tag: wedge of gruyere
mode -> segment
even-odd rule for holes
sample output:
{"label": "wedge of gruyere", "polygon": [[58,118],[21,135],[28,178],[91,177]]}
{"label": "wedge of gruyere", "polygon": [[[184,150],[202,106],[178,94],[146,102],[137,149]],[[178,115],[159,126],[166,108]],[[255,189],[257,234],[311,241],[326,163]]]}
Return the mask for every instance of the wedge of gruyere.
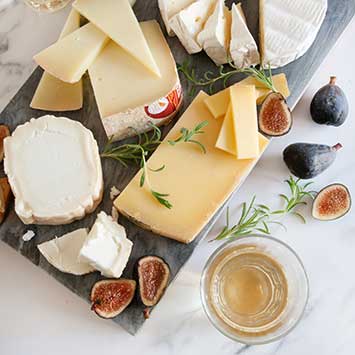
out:
{"label": "wedge of gruyere", "polygon": [[234,134],[234,123],[231,104],[230,103],[226,114],[223,121],[216,143],[216,147],[227,152],[236,156],[237,155],[235,135]]}
{"label": "wedge of gruyere", "polygon": [[230,88],[231,103],[234,133],[236,145],[236,155],[238,159],[251,159],[259,157],[259,142],[258,123],[256,101],[256,93],[255,86],[251,86],[235,85]]}
{"label": "wedge of gruyere", "polygon": [[104,33],[91,23],[89,23],[66,36],[38,54],[34,56],[34,59],[38,65],[42,67],[48,73],[65,82],[72,83],[78,82],[89,67],[94,61],[98,55],[107,43],[109,39]]}
{"label": "wedge of gruyere", "polygon": [[100,29],[117,44],[126,51],[136,60],[153,74],[159,77],[161,76],[159,67],[155,61],[146,39],[140,27],[137,19],[128,0],[77,0],[73,3],[73,7],[86,18]]}
{"label": "wedge of gruyere", "polygon": [[[30,105],[31,108],[49,111],[66,111],[77,110],[81,108],[83,104],[83,95],[82,82],[81,80],[76,83],[72,84],[67,83],[60,80],[48,73],[44,72],[36,90]],[[76,30],[80,27],[80,15],[76,10],[72,9],[61,33],[59,39],[63,38]]]}
{"label": "wedge of gruyere", "polygon": [[[141,188],[139,184],[141,172],[137,174],[114,202],[115,207],[124,215],[145,228],[163,236],[185,243],[189,243],[193,240],[232,193],[242,182],[254,166],[258,159],[244,160],[238,160],[233,156],[217,149],[215,145],[222,123],[211,115],[204,104],[207,95],[201,91],[148,161],[148,167],[155,169],[165,165],[165,169],[157,173],[152,173],[149,177],[152,188],[159,192],[169,194],[168,199],[174,207],[169,209],[159,204],[145,187]],[[168,140],[174,140],[179,137],[181,128],[191,129],[204,120],[208,121],[208,125],[203,128],[204,132],[197,139],[206,147],[207,151],[205,155],[197,145],[185,143],[180,143],[174,146],[168,145]],[[260,155],[264,150],[269,142],[266,138],[260,137]]]}
{"label": "wedge of gruyere", "polygon": [[155,20],[140,23],[140,25],[162,74],[161,78],[150,74],[139,62],[133,59],[129,53],[112,41],[104,49],[89,69],[89,74],[101,118],[107,135],[115,140],[126,138],[151,129],[151,122],[159,126],[172,118],[179,108],[182,100],[182,92],[175,61],[159,25]]}
{"label": "wedge of gruyere", "polygon": [[[208,97],[205,101],[205,103],[212,114],[216,118],[222,117],[226,114],[230,100],[229,99],[229,88],[221,91],[214,95]],[[254,85],[256,89],[257,104],[261,104],[265,98],[271,91],[271,90],[266,87],[259,81],[253,77],[248,77],[233,85]],[[288,86],[287,80],[285,74],[281,73],[273,76],[273,83],[276,90],[282,94],[285,98],[289,97],[290,93]]]}

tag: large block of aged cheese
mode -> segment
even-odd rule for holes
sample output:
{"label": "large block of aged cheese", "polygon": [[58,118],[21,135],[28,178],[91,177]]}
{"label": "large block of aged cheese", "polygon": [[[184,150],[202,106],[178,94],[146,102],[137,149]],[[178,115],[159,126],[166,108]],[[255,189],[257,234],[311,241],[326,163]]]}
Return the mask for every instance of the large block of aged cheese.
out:
{"label": "large block of aged cheese", "polygon": [[[230,101],[229,88],[227,88],[214,95],[210,96],[206,98],[205,103],[212,114],[216,118],[222,117],[226,114],[228,106]],[[261,104],[265,98],[265,97],[272,91],[259,81],[253,77],[250,76],[233,85],[254,85],[256,89],[257,104]],[[285,74],[281,73],[276,75],[272,77],[273,81],[276,91],[280,92],[285,98],[289,97],[290,93],[288,86],[287,80]]]}
{"label": "large block of aged cheese", "polygon": [[161,78],[151,75],[140,63],[136,61],[124,50],[113,42],[109,43],[89,69],[89,74],[102,122],[108,137],[114,136],[115,141],[151,129],[151,123],[160,125],[170,120],[176,113],[180,106],[182,99],[182,92],[174,58],[159,26],[156,21],[141,22],[141,27],[162,74]]}
{"label": "large block of aged cheese", "polygon": [[128,0],[77,0],[73,3],[73,7],[86,18],[100,29],[118,45],[125,50],[154,75],[161,77],[159,68],[154,58],[144,35],[140,27],[137,19]]}
{"label": "large block of aged cheese", "polygon": [[[118,210],[136,223],[163,236],[187,243],[192,241],[249,173],[258,159],[238,160],[233,156],[216,148],[215,144],[222,124],[221,120],[215,120],[204,104],[207,94],[201,92],[195,99],[148,161],[148,166],[153,169],[160,168],[164,163],[165,169],[157,173],[150,174],[150,183],[156,191],[169,194],[168,199],[173,206],[170,210],[157,202],[145,187],[141,188],[139,184],[141,172],[136,175],[114,203]],[[180,143],[173,146],[169,145],[167,141],[176,139],[180,134],[180,128],[191,129],[206,119],[209,124],[203,128],[205,133],[198,136],[198,140],[206,146],[207,154],[203,153],[197,145],[185,143]],[[263,137],[260,147],[260,154],[267,147],[268,140]]]}
{"label": "large block of aged cheese", "polygon": [[34,56],[34,59],[38,65],[42,67],[45,71],[63,81],[70,83],[74,83],[79,81],[84,73],[93,62],[109,40],[106,35],[91,23],[89,23],[66,36],[38,54]]}
{"label": "large block of aged cheese", "polygon": [[[67,83],[60,80],[48,73],[44,72],[33,97],[30,107],[36,109],[50,111],[66,111],[77,110],[81,108],[83,104],[83,95],[82,82],[80,79],[77,83],[71,84]],[[59,39],[63,38],[76,30],[80,27],[80,15],[76,10],[72,9],[61,33]]]}
{"label": "large block of aged cheese", "polygon": [[232,113],[234,125],[234,134],[236,143],[237,159],[251,159],[259,156],[259,140],[258,125],[256,101],[256,94],[254,86],[247,86],[238,85],[230,87],[231,103]]}

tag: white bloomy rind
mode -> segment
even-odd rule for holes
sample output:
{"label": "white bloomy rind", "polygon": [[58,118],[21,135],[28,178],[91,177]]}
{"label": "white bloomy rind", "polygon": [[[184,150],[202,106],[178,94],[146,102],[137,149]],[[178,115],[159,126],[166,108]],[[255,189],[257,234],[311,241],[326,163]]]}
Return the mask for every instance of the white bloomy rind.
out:
{"label": "white bloomy rind", "polygon": [[91,131],[87,129],[79,122],[66,118],[47,115],[18,126],[11,136],[5,139],[4,144],[5,159],[4,168],[9,180],[10,185],[15,197],[15,211],[24,224],[41,224],[56,225],[70,223],[74,220],[83,218],[86,214],[93,211],[101,201],[103,190],[103,178],[100,158],[97,143]]}

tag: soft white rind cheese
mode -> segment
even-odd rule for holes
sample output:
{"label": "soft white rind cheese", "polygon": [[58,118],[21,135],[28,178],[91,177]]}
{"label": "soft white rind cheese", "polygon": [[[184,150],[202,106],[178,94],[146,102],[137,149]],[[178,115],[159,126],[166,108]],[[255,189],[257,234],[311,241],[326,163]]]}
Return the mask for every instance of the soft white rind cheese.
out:
{"label": "soft white rind cheese", "polygon": [[198,0],[171,18],[169,23],[171,28],[177,36],[184,47],[189,54],[200,52],[202,48],[197,40],[197,36],[203,28],[205,23],[213,11],[214,10],[215,0]]}
{"label": "soft white rind cheese", "polygon": [[83,228],[84,229],[78,229],[59,238],[55,238],[47,242],[38,245],[39,250],[49,263],[62,272],[69,273],[76,275],[83,275],[95,271],[95,269],[88,263],[78,260],[79,252],[87,236],[87,230]]}
{"label": "soft white rind cheese", "polygon": [[5,154],[4,169],[15,197],[15,211],[24,224],[46,224],[55,225],[69,223],[76,219],[80,219],[94,210],[101,201],[103,189],[103,178],[100,158],[97,144],[91,131],[87,129],[79,122],[62,117],[57,117],[47,115],[30,121],[17,127],[13,134],[4,140],[4,150]]}
{"label": "soft white rind cheese", "polygon": [[273,69],[284,66],[305,54],[313,43],[324,20],[327,10],[327,0],[260,0],[260,40],[262,51],[262,62],[264,66],[270,65]]}
{"label": "soft white rind cheese", "polygon": [[100,212],[93,226],[80,251],[79,256],[80,260],[87,262],[101,272],[103,276],[118,278],[121,276],[130,256],[133,244],[126,236],[125,229],[104,212]]}
{"label": "soft white rind cheese", "polygon": [[220,65],[224,64],[228,62],[228,53],[230,37],[230,13],[228,9],[224,4],[224,0],[218,0],[218,2],[213,13],[207,21],[205,25],[203,30],[198,34],[197,40],[200,45],[205,51],[210,58],[214,61],[216,65]]}
{"label": "soft white rind cheese", "polygon": [[240,4],[237,5],[233,4],[232,7],[232,20],[231,33],[230,54],[235,66],[238,68],[243,68],[247,67],[254,66],[260,63],[260,57],[257,45],[253,37],[248,28],[243,11]]}

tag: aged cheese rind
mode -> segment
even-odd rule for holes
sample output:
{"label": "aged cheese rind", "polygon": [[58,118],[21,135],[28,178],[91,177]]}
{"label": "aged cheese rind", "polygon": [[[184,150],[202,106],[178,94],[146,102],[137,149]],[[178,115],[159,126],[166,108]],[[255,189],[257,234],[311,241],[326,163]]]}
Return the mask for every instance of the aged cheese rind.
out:
{"label": "aged cheese rind", "polygon": [[35,62],[47,72],[53,76],[65,82],[72,83],[78,82],[86,71],[90,66],[107,43],[109,38],[101,31],[91,23],[89,23],[61,39],[46,49],[34,56]]}
{"label": "aged cheese rind", "polygon": [[[191,242],[249,173],[258,159],[246,160],[238,160],[233,156],[214,147],[222,122],[214,119],[204,104],[207,95],[201,92],[186,111],[148,161],[148,166],[153,169],[159,168],[165,163],[165,169],[155,174],[150,174],[150,182],[153,188],[159,192],[169,194],[168,199],[173,205],[172,209],[167,209],[155,200],[147,189],[139,187],[140,171],[131,181],[114,203],[119,212],[125,215],[136,223],[163,236],[185,243]],[[204,129],[205,133],[198,136],[198,140],[205,145],[208,154],[203,154],[197,146],[190,144],[179,144],[173,147],[166,142],[177,138],[180,134],[180,129],[184,127],[190,129],[206,119],[209,123]],[[264,137],[261,146],[261,152],[266,148],[268,140]]]}
{"label": "aged cheese rind", "polygon": [[[82,82],[81,80],[74,84],[70,84],[62,81],[53,76],[48,73],[44,72],[36,90],[30,105],[31,108],[49,111],[68,111],[82,109],[83,101],[83,93]],[[63,38],[76,30],[80,27],[80,15],[76,10],[72,9],[61,33],[59,39]]]}
{"label": "aged cheese rind", "polygon": [[326,15],[327,9],[327,0],[260,0],[260,14],[259,18],[260,24],[260,41],[262,57],[262,63],[264,67],[269,65],[273,68],[282,67],[304,55],[312,45],[320,29]]}
{"label": "aged cheese rind", "polygon": [[82,228],[69,233],[62,236],[40,244],[37,247],[41,253],[49,263],[62,272],[78,275],[83,275],[95,271],[95,268],[86,262],[78,260],[79,252],[88,234],[86,229]]}
{"label": "aged cheese rind", "polygon": [[83,218],[86,214],[92,212],[101,201],[103,190],[103,178],[100,158],[97,144],[91,131],[87,129],[79,122],[62,117],[44,116],[37,119],[33,119],[26,123],[17,127],[11,136],[5,139],[4,144],[5,157],[4,162],[4,170],[8,177],[15,199],[15,211],[24,224],[41,224],[56,225],[70,223],[74,220]]}
{"label": "aged cheese rind", "polygon": [[145,37],[140,27],[137,19],[128,1],[126,0],[105,0],[103,4],[103,0],[77,0],[73,3],[73,7],[86,18],[99,28],[117,44],[126,51],[141,64],[152,74],[161,77],[160,69],[155,61]]}
{"label": "aged cheese rind", "polygon": [[179,110],[182,100],[182,92],[175,61],[158,23],[154,20],[140,23],[143,32],[147,39],[150,48],[160,68],[162,78],[158,78],[151,75],[137,62],[133,60],[129,54],[113,42],[109,43],[89,69],[89,74],[101,118],[107,135],[115,140],[126,138],[151,129],[151,122],[158,126],[168,122]]}

